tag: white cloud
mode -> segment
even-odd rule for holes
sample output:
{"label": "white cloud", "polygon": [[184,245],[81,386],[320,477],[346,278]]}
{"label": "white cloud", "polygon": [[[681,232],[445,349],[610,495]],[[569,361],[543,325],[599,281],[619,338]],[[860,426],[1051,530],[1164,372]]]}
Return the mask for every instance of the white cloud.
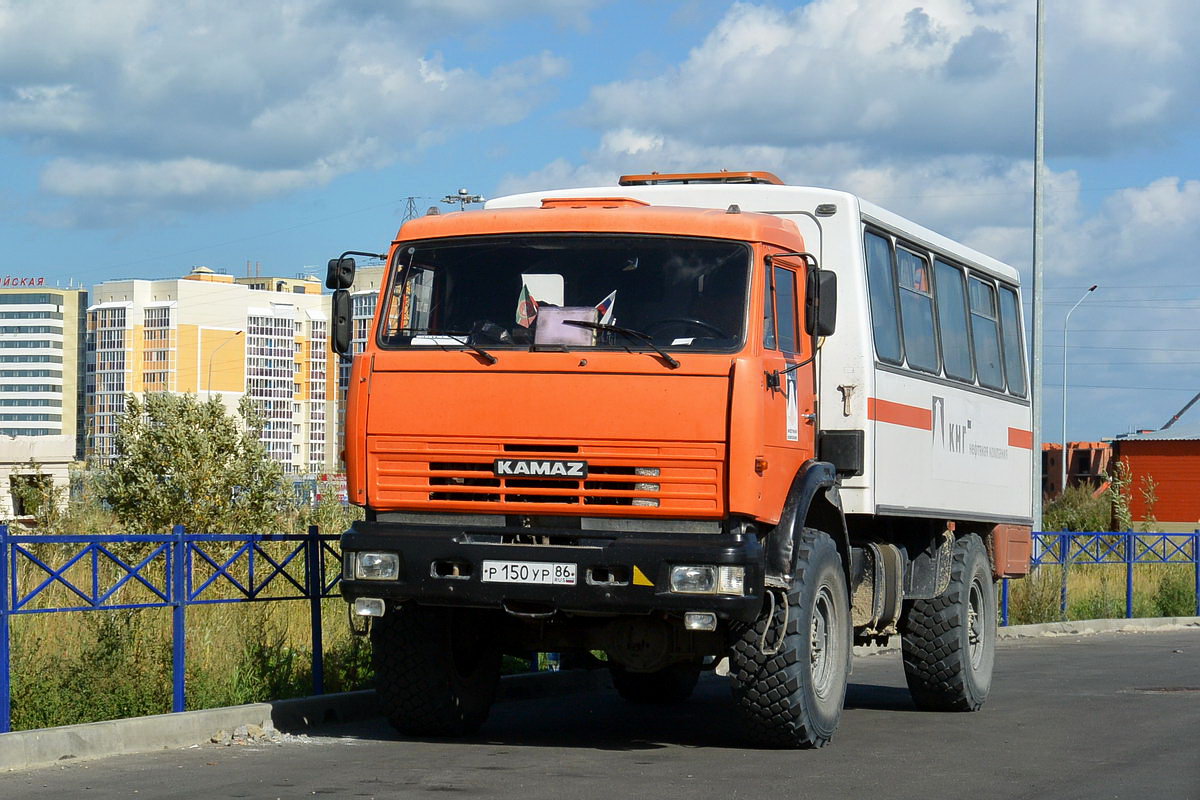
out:
{"label": "white cloud", "polygon": [[[772,5],[737,3],[682,63],[654,77],[613,82],[595,88],[583,114],[598,129],[632,128],[704,144],[769,144],[791,147],[838,142],[858,144],[876,157],[958,154],[1017,156],[1028,151],[1031,139],[1033,79],[1033,4],[1015,0],[986,4],[957,0],[816,0],[788,11]],[[1052,4],[1048,15],[1047,82],[1051,154],[1088,154],[1161,141],[1180,120],[1196,121],[1200,102],[1200,50],[1192,45],[1200,33],[1200,19],[1191,0],[1156,0],[1138,5],[1106,0]]]}
{"label": "white cloud", "polygon": [[157,212],[252,200],[326,182],[341,174],[390,162],[461,131],[517,122],[543,99],[548,86],[565,74],[565,62],[551,53],[539,53],[483,70],[448,62],[424,42],[520,15],[549,14],[566,24],[582,25],[596,0],[498,0],[494,3],[297,0],[266,4],[238,2],[178,3],[167,0],[102,0],[82,7],[64,0],[0,0],[0,136],[21,142],[48,160],[40,185],[45,192],[70,201],[60,220],[97,219],[90,202],[102,199],[105,218],[121,218],[120,203],[139,215],[153,196]]}

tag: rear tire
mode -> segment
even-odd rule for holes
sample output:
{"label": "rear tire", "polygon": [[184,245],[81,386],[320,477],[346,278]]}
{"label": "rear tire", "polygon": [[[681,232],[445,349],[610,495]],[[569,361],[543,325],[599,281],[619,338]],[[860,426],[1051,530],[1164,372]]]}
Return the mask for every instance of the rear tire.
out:
{"label": "rear tire", "polygon": [[996,632],[996,599],[990,563],[983,543],[977,535],[969,534],[956,541],[949,585],[941,597],[906,602],[901,630],[905,677],[915,703],[920,709],[946,711],[974,711],[980,708],[988,696],[994,664]]}
{"label": "rear tire", "polygon": [[692,663],[677,663],[662,669],[648,673],[631,672],[614,663],[609,668],[614,687],[623,699],[634,704],[653,704],[666,705],[684,702],[691,696],[698,682],[700,671],[700,665]]}
{"label": "rear tire", "polygon": [[389,721],[397,730],[408,735],[456,737],[475,732],[487,717],[497,689],[500,670],[500,653],[484,613],[475,610],[424,607],[410,604],[402,606],[373,621],[371,635],[377,692]]}
{"label": "rear tire", "polygon": [[847,585],[840,555],[832,538],[822,531],[806,528],[798,541],[796,574],[787,597],[787,627],[777,653],[765,654],[761,649],[764,629],[769,628],[767,650],[773,649],[784,612],[779,606],[768,620],[769,605],[759,619],[736,634],[730,657],[735,702],[751,740],[760,745],[785,748],[817,748],[829,743],[839,723],[844,702],[852,650]]}

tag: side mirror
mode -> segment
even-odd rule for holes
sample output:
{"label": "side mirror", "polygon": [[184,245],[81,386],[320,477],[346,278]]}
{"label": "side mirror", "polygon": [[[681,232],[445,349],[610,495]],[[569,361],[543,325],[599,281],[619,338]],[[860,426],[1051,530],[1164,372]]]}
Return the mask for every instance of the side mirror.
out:
{"label": "side mirror", "polygon": [[325,283],[326,289],[339,290],[349,289],[353,284],[356,268],[355,259],[347,257],[328,260],[327,275]]}
{"label": "side mirror", "polygon": [[332,296],[332,305],[331,344],[333,351],[342,356],[350,356],[350,350],[352,330],[351,309],[351,299],[350,292],[344,289],[337,289]]}
{"label": "side mirror", "polygon": [[836,274],[829,270],[812,269],[807,274],[805,305],[805,329],[807,334],[818,337],[831,336],[835,332],[837,309],[837,285]]}

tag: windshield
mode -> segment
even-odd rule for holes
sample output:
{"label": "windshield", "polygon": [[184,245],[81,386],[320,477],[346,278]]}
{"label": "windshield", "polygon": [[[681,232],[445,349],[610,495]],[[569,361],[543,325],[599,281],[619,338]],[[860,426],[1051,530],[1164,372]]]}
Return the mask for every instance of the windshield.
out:
{"label": "windshield", "polygon": [[517,347],[641,349],[647,345],[613,327],[644,334],[658,346],[679,350],[733,350],[743,341],[751,250],[746,243],[678,237],[576,234],[486,237],[418,242],[399,248],[393,268],[395,275],[380,331],[380,346],[394,348],[483,346],[489,348]]}

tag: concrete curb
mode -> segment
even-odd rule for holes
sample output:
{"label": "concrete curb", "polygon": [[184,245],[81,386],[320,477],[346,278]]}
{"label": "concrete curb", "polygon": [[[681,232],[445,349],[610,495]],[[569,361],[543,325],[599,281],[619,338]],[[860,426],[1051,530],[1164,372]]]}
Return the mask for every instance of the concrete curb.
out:
{"label": "concrete curb", "polygon": [[[368,690],[230,707],[0,734],[0,772],[38,767],[71,760],[83,760],[180,748],[207,742],[216,732],[253,724],[295,734],[317,725],[378,717],[379,710],[374,691]],[[999,638],[1007,640],[1040,637],[1195,628],[1200,632],[1200,617],[1074,621],[999,628]],[[506,676],[502,681],[498,701],[503,702],[553,696],[612,687],[607,670],[597,669]],[[889,653],[899,649],[899,638],[894,636],[887,646],[855,647],[855,656]]]}
{"label": "concrete curb", "polygon": [[1200,628],[1200,617],[1175,617],[1128,619],[1107,619],[1074,621],[1008,626],[998,628],[998,639],[1020,639],[1024,638],[1091,634],[1111,632],[1132,632],[1192,628]]}
{"label": "concrete curb", "polygon": [[[179,748],[207,742],[218,731],[232,731],[242,726],[273,727],[281,732],[296,733],[306,731],[316,725],[367,719],[380,715],[374,690],[360,691],[219,708],[0,734],[0,771],[24,769],[73,760],[82,760]],[[502,680],[497,702],[553,696],[611,687],[607,670],[573,670],[505,676]]]}

